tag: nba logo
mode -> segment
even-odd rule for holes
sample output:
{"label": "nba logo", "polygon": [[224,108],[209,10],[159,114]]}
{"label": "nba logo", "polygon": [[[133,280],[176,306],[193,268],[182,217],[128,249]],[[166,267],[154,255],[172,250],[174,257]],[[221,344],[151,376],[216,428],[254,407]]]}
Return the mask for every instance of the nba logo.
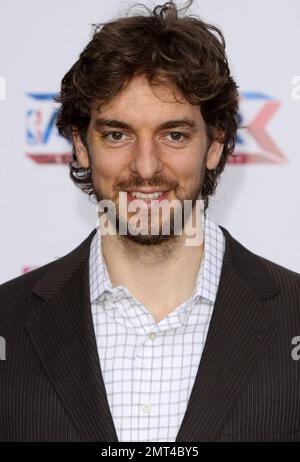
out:
{"label": "nba logo", "polygon": [[51,164],[56,163],[64,164],[68,162],[71,156],[69,143],[59,135],[58,131],[55,124],[58,112],[58,110],[55,105],[54,97],[57,95],[50,93],[26,93],[30,101],[29,106],[26,112],[26,130],[27,156],[36,163]]}

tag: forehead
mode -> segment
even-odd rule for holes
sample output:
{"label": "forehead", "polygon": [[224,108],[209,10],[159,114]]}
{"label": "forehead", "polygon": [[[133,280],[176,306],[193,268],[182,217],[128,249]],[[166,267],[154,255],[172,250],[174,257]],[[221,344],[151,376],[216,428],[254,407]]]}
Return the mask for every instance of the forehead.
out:
{"label": "forehead", "polygon": [[157,126],[167,119],[174,118],[182,118],[186,117],[191,118],[195,121],[198,126],[203,126],[204,123],[201,114],[199,105],[192,105],[180,92],[176,87],[168,82],[152,86],[147,80],[145,76],[135,76],[120,93],[107,103],[101,106],[99,110],[95,108],[92,109],[92,119],[99,117],[104,118],[112,118],[125,121],[133,125],[138,126],[146,124]]}

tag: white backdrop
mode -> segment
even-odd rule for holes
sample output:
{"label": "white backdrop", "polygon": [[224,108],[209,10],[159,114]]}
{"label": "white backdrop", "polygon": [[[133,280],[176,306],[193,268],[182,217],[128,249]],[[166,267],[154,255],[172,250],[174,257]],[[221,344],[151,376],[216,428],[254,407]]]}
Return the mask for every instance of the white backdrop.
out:
{"label": "white backdrop", "polygon": [[[92,0],[54,0],[50,2],[1,0],[0,31],[0,218],[1,228],[0,251],[0,283],[17,276],[31,268],[38,267],[67,253],[80,243],[94,227],[96,218],[94,206],[69,180],[67,164],[60,163],[70,146],[58,136],[53,126],[54,106],[50,97],[58,92],[61,78],[77,58],[80,52],[91,37],[91,24],[117,17],[135,2]],[[300,116],[300,38],[300,0],[281,1],[277,0],[199,0],[190,11],[221,27],[227,41],[227,51],[233,74],[242,92],[241,115],[249,128],[240,132],[236,152],[241,154],[239,163],[227,165],[216,194],[211,200],[210,211],[215,220],[227,228],[231,234],[252,251],[300,273],[300,154],[299,150]],[[145,0],[146,5],[151,7],[158,3]]]}

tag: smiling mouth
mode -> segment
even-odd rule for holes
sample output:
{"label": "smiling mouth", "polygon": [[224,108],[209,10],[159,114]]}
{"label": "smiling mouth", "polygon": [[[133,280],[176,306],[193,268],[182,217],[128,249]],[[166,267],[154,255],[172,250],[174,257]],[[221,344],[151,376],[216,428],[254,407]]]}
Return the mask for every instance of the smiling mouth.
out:
{"label": "smiling mouth", "polygon": [[165,190],[167,191],[153,191],[149,192],[135,191],[127,191],[127,197],[129,201],[136,200],[136,199],[143,200],[146,202],[150,202],[152,200],[156,200],[160,201],[167,198],[168,194],[169,194],[170,190]]}

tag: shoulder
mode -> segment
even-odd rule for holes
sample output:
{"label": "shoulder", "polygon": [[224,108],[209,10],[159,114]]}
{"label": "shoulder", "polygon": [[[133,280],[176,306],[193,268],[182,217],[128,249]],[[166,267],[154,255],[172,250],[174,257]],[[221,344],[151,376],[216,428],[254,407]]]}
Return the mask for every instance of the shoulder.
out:
{"label": "shoulder", "polygon": [[257,285],[260,281],[261,286],[268,281],[274,281],[275,286],[280,289],[280,291],[286,294],[289,292],[300,297],[300,274],[252,251],[232,236],[228,230],[220,226],[220,227],[224,234],[227,248],[225,254],[237,271],[242,275],[245,280],[250,280]]}
{"label": "shoulder", "polygon": [[258,261],[265,266],[267,270],[272,276],[276,282],[277,286],[279,286],[283,294],[290,295],[294,295],[298,296],[299,306],[300,309],[300,274],[292,270],[263,257],[264,256],[255,255]]}
{"label": "shoulder", "polygon": [[48,269],[53,268],[58,265],[60,260],[66,257],[65,256],[53,261],[48,263],[25,274],[20,275],[1,284],[0,285],[0,308],[8,297],[15,298],[20,296],[30,289],[42,276]]}
{"label": "shoulder", "polygon": [[33,295],[31,289],[49,268],[53,268],[57,265],[57,261],[53,261],[27,273],[14,278],[0,285],[0,324],[1,328],[0,335],[8,335],[7,332],[16,331],[18,325],[23,324],[30,310],[30,306],[32,305]]}
{"label": "shoulder", "polygon": [[22,312],[28,309],[32,295],[33,297],[32,289],[42,282],[44,286],[51,288],[52,281],[64,281],[76,268],[83,260],[87,261],[91,241],[95,233],[95,229],[75,248],[63,256],[27,273],[14,278],[0,285],[0,320],[7,316],[12,316],[14,311]]}

